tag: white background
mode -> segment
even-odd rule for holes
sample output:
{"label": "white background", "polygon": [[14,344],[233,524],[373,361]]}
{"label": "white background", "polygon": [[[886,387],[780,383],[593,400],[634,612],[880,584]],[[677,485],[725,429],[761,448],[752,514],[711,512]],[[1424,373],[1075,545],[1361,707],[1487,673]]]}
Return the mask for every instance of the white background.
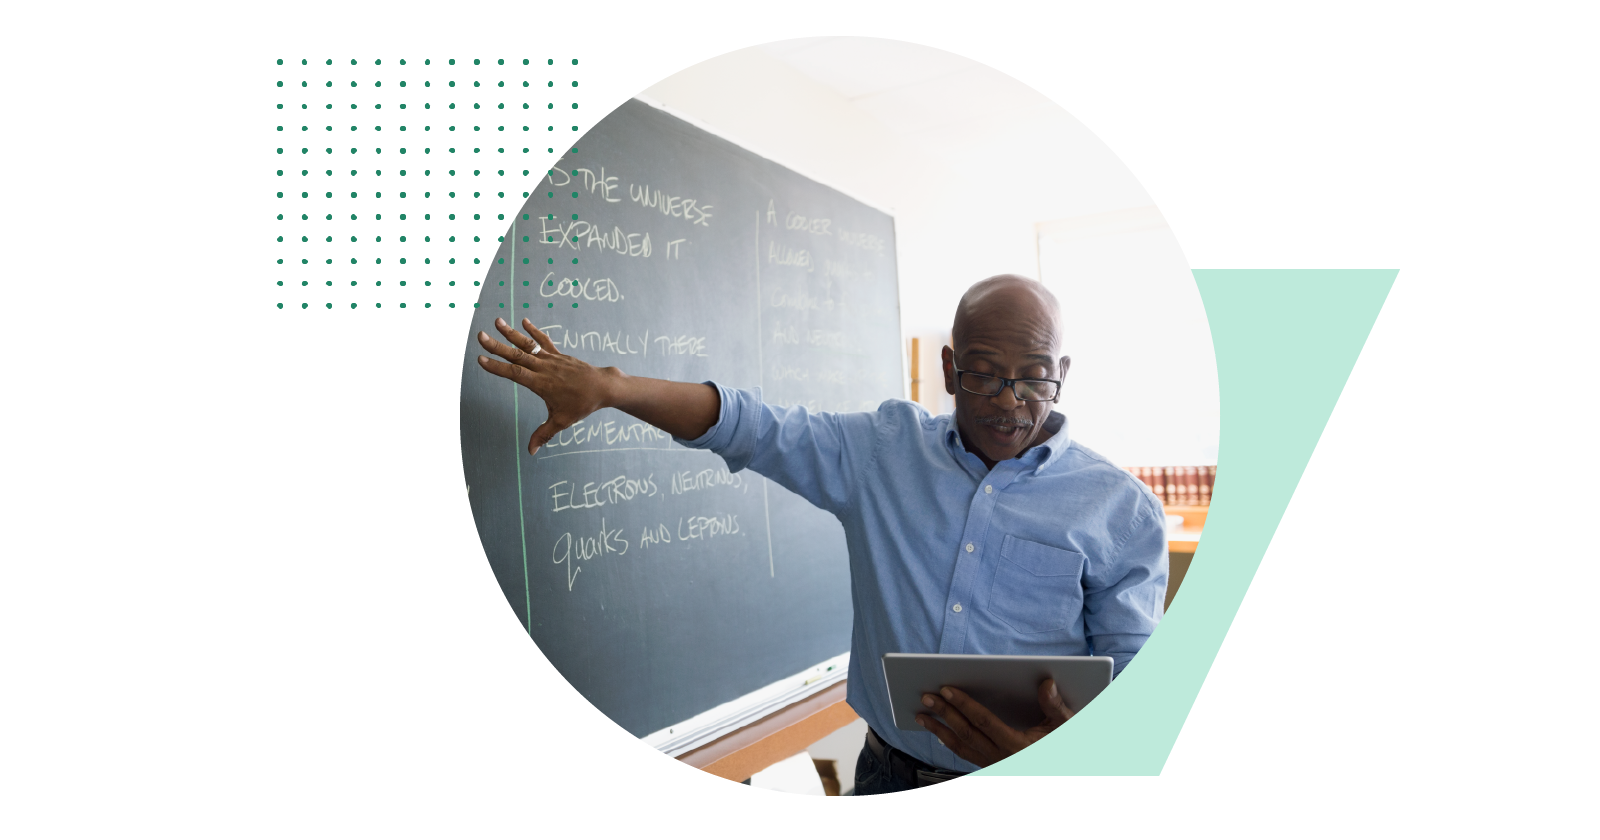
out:
{"label": "white background", "polygon": [[[1574,832],[1585,824],[1594,744],[1591,520],[1595,189],[1594,24],[1579,4],[1517,8],[1346,3],[1303,12],[1280,5],[814,4],[763,9],[742,4],[278,5],[245,16],[210,5],[12,10],[5,53],[6,423],[0,822],[17,835],[530,835],[688,830],[782,836],[877,831],[1139,835]],[[580,700],[525,639],[482,558],[462,493],[455,413],[463,314],[357,310],[294,318],[265,305],[270,247],[255,238],[271,180],[256,173],[261,69],[277,57],[475,53],[582,58],[591,102],[615,101],[700,60],[763,41],[842,34],[904,39],[955,52],[1017,78],[1060,104],[1120,156],[1158,205],[1193,267],[1399,267],[1400,276],[1162,776],[1138,779],[974,779],[911,794],[860,801],[787,796],[730,785],[651,753]]]}

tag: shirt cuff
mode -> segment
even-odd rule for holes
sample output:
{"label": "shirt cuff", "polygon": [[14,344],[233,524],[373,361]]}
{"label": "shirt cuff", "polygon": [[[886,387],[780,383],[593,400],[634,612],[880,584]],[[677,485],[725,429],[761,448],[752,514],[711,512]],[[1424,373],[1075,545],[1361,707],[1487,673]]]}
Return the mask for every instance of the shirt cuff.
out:
{"label": "shirt cuff", "polygon": [[674,441],[689,448],[711,450],[723,458],[730,472],[739,472],[747,466],[755,454],[762,402],[760,388],[733,389],[722,386],[713,381],[703,382],[718,391],[720,402],[718,420],[704,434],[692,440],[674,437]]}

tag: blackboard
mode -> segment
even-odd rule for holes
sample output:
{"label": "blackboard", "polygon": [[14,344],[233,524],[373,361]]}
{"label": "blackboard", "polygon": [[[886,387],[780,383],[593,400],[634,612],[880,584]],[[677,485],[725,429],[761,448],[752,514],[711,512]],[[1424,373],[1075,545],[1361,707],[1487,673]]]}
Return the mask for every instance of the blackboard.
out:
{"label": "blackboard", "polygon": [[663,433],[615,410],[602,410],[529,457],[525,443],[546,415],[539,398],[479,369],[476,331],[495,333],[492,320],[529,318],[572,356],[642,376],[762,388],[766,402],[829,411],[869,410],[903,393],[893,217],[638,100],[629,100],[575,142],[512,218],[482,284],[462,363],[461,444],[469,499],[484,550],[508,602],[542,652],[575,688],[624,729],[642,738],[849,651],[852,616],[846,544],[839,522],[780,486],[748,471],[731,475],[718,455],[680,446]]}

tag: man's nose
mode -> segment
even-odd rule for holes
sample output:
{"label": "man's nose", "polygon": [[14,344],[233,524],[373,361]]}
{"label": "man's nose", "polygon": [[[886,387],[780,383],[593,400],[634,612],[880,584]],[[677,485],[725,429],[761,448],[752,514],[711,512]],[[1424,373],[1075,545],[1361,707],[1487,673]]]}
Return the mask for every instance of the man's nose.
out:
{"label": "man's nose", "polygon": [[1013,409],[1021,404],[1021,401],[1017,400],[1012,386],[1008,385],[992,398],[992,401],[997,408],[1008,411]]}

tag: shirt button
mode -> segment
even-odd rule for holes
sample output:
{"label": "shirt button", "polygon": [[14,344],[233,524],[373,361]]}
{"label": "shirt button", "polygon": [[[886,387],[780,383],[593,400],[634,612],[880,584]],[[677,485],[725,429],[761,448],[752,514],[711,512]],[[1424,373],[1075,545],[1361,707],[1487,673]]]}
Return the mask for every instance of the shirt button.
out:
{"label": "shirt button", "polygon": [[965,547],[965,550],[969,553],[973,552],[976,549],[972,543],[968,543]]}
{"label": "shirt button", "polygon": [[953,612],[960,613],[962,610],[962,606],[958,603],[953,606]]}
{"label": "shirt button", "polygon": [[985,494],[993,494],[993,489],[992,485],[986,485],[985,490]]}

